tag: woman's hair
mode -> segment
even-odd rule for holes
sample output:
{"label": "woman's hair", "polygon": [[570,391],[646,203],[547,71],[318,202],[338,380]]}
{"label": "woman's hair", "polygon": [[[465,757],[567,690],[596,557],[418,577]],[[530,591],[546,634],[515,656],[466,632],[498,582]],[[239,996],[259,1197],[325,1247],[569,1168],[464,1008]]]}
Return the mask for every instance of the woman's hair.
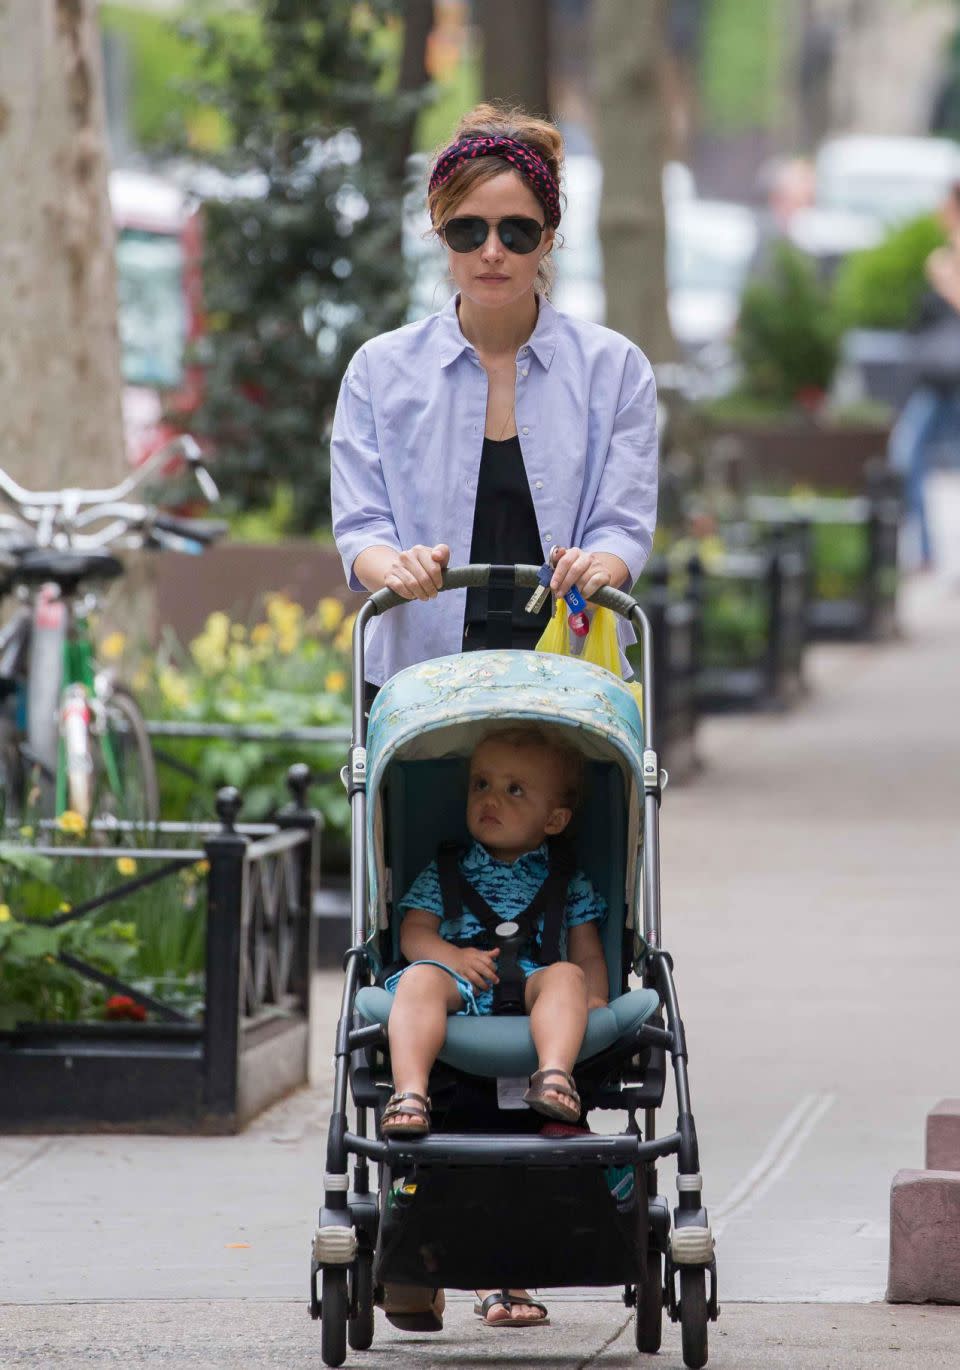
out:
{"label": "woman's hair", "polygon": [[515,724],[494,729],[484,734],[478,746],[491,742],[502,743],[514,748],[528,750],[539,750],[548,754],[554,759],[561,777],[561,795],[563,806],[575,810],[580,800],[583,786],[584,767],[583,756],[559,731],[542,724]]}
{"label": "woman's hair", "polygon": [[[540,156],[559,187],[562,177],[564,146],[562,135],[552,122],[531,115],[521,108],[482,103],[460,118],[450,141],[438,149],[431,162],[431,168],[450,144],[467,137],[505,136],[524,144]],[[476,185],[512,169],[508,162],[498,156],[482,156],[463,163],[439,186],[427,194],[427,205],[434,230],[439,232]],[[546,253],[540,261],[535,288],[548,297],[555,275],[552,253]]]}

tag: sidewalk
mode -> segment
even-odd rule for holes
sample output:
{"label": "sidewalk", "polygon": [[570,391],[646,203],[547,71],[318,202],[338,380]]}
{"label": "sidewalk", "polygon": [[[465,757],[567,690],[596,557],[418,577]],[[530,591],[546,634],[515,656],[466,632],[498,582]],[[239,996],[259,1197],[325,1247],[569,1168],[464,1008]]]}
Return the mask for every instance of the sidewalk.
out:
{"label": "sidewalk", "polygon": [[[704,773],[694,784],[666,792],[662,823],[665,944],[675,955],[708,1204],[717,1234],[722,1319],[711,1331],[710,1366],[741,1370],[783,1367],[960,1367],[960,1310],[884,1306],[888,1192],[896,1168],[922,1164],[924,1113],[937,1098],[960,1092],[956,1050],[960,1032],[957,814],[960,810],[960,594],[930,580],[909,588],[903,642],[816,649],[811,658],[812,696],[791,715],[712,719],[703,730]],[[319,1197],[339,975],[317,977],[320,1009],[314,1086],[266,1113],[238,1138],[76,1137],[0,1139],[0,1366],[318,1366],[319,1332],[306,1315],[308,1252]],[[626,1312],[614,1291],[549,1294],[553,1326],[517,1334],[487,1331],[472,1317],[470,1299],[454,1293],[444,1334],[432,1339],[401,1336],[379,1319],[374,1348],[348,1357],[348,1365],[440,1367],[478,1363],[582,1367],[639,1365]],[[659,1367],[679,1366],[679,1333],[668,1325]]]}

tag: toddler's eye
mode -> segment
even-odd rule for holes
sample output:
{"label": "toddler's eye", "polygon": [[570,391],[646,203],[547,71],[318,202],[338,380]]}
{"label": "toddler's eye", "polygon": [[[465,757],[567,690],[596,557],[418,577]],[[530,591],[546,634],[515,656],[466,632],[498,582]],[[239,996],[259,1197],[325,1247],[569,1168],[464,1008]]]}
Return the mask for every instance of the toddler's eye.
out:
{"label": "toddler's eye", "polygon": [[521,797],[523,793],[523,789],[521,785],[515,782],[509,786],[509,794],[514,797]]}
{"label": "toddler's eye", "polygon": [[487,789],[487,782],[484,778],[478,777],[474,777],[471,783],[471,786],[474,791],[481,791]]}

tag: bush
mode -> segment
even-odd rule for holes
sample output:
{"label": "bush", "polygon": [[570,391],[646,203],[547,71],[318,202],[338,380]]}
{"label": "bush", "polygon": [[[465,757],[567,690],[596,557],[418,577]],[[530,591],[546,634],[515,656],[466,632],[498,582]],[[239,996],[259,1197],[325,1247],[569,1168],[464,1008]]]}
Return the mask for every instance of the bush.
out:
{"label": "bush", "polygon": [[933,216],[924,216],[896,229],[881,243],[874,248],[853,254],[841,264],[836,277],[834,289],[835,310],[842,327],[902,329],[908,327],[914,319],[925,287],[924,264],[929,254],[945,241],[943,229]]}
{"label": "bush", "polygon": [[815,403],[829,387],[838,358],[839,328],[827,289],[818,280],[812,263],[798,250],[786,244],[776,246],[768,276],[749,285],[744,292],[735,343],[744,374],[742,390],[751,399],[790,407],[797,403]]}

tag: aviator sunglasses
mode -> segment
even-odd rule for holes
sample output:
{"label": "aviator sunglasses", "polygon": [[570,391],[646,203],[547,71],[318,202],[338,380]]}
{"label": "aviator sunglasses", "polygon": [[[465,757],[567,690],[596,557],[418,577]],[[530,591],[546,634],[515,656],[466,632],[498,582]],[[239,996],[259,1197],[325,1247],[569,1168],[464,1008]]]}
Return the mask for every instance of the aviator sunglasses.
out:
{"label": "aviator sunglasses", "polygon": [[468,253],[478,250],[486,243],[490,227],[494,226],[502,246],[510,252],[519,255],[526,255],[534,251],[540,243],[544,226],[532,218],[510,216],[502,218],[495,226],[481,217],[453,217],[441,229],[443,239],[450,249],[458,253]]}

